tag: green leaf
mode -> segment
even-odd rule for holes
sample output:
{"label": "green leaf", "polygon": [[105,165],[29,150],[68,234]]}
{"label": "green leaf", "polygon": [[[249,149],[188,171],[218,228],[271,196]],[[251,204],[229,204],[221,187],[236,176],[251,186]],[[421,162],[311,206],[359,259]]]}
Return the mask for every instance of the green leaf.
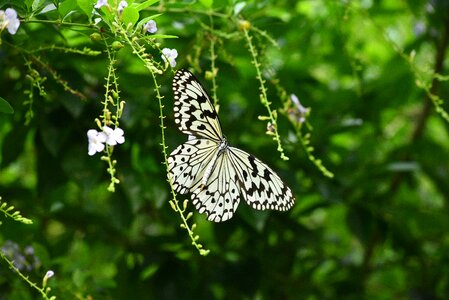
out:
{"label": "green leaf", "polygon": [[138,10],[136,11],[140,11],[158,2],[160,0],[148,0],[144,2],[139,4],[135,7]]}
{"label": "green leaf", "polygon": [[31,5],[32,11],[36,13],[36,12],[41,10],[44,6],[45,2],[45,0],[34,0]]}
{"label": "green leaf", "polygon": [[133,7],[125,7],[122,14],[122,19],[123,23],[127,26],[130,22],[133,25],[138,21],[139,17],[139,13],[137,9]]}
{"label": "green leaf", "polygon": [[94,9],[94,4],[92,0],[77,0],[77,3],[80,9],[87,15],[89,19],[92,17],[93,7]]}
{"label": "green leaf", "polygon": [[0,97],[0,112],[11,114],[15,113],[11,105],[4,99]]}
{"label": "green leaf", "polygon": [[142,280],[146,280],[152,276],[158,271],[159,267],[157,264],[151,264],[147,267],[146,267],[140,275],[140,277]]}
{"label": "green leaf", "polygon": [[211,8],[213,4],[213,0],[200,0],[199,2],[204,6],[207,8]]}
{"label": "green leaf", "polygon": [[30,10],[32,7],[33,0],[25,0],[25,4],[28,10]]}
{"label": "green leaf", "polygon": [[60,14],[63,18],[72,12],[76,11],[76,10],[79,5],[78,5],[76,0],[66,0],[59,5],[58,10]]}

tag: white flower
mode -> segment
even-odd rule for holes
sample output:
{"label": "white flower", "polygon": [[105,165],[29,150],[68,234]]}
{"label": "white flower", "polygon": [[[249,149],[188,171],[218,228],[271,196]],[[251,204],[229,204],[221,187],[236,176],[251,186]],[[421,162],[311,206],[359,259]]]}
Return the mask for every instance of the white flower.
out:
{"label": "white flower", "polygon": [[111,146],[113,146],[117,144],[121,144],[125,142],[124,133],[124,131],[120,128],[116,127],[118,128],[113,129],[107,126],[105,126],[104,125],[103,130],[107,137],[106,143]]}
{"label": "white flower", "polygon": [[157,29],[156,22],[154,20],[150,20],[144,25],[143,29],[145,32],[154,33],[158,30]]}
{"label": "white flower", "polygon": [[104,6],[107,6],[108,5],[108,1],[106,0],[98,0],[95,6],[94,7],[94,8],[99,9]]}
{"label": "white flower", "polygon": [[305,108],[300,102],[298,98],[295,94],[291,94],[290,97],[292,101],[295,105],[296,106],[296,110],[295,111],[291,111],[290,114],[296,117],[296,118],[299,123],[303,123],[305,120],[305,118],[309,111],[309,108]]}
{"label": "white flower", "polygon": [[177,50],[175,49],[164,48],[163,50],[162,48],[162,54],[163,52],[162,59],[163,59],[165,63],[169,62],[171,67],[175,67],[176,66],[176,62],[175,59],[177,58],[178,54]]}
{"label": "white flower", "polygon": [[121,14],[123,12],[124,8],[128,6],[128,3],[126,1],[122,0],[122,2],[121,0],[118,6],[118,13]]}
{"label": "white flower", "polygon": [[103,132],[99,132],[93,129],[89,130],[88,130],[87,134],[88,138],[88,154],[91,156],[98,152],[99,152],[103,151],[105,147],[104,143],[105,143],[107,139],[107,135]]}
{"label": "white flower", "polygon": [[4,29],[5,28],[7,28],[8,32],[13,35],[16,33],[20,25],[20,20],[18,19],[17,12],[13,9],[8,7],[5,11],[1,10],[0,11],[0,31]]}

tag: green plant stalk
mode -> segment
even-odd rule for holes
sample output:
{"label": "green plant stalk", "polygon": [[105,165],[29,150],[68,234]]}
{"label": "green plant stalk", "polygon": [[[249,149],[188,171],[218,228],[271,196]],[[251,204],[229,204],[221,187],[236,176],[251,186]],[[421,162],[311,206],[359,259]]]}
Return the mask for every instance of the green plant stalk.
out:
{"label": "green plant stalk", "polygon": [[304,150],[309,160],[322,172],[324,176],[331,178],[333,178],[334,174],[325,167],[322,163],[321,159],[317,159],[314,155],[313,153],[314,149],[313,147],[309,146],[310,140],[308,134],[305,137],[302,133],[300,129],[299,125],[295,126],[296,130],[296,135],[297,135],[302,147]]}
{"label": "green plant stalk", "polygon": [[216,76],[218,72],[218,69],[215,64],[217,56],[215,53],[215,42],[214,29],[214,25],[212,15],[209,15],[210,21],[210,25],[211,29],[210,34],[211,34],[210,41],[210,52],[212,80],[212,94],[214,106],[217,110],[219,104],[219,100],[217,94],[218,86],[216,80]]}
{"label": "green plant stalk", "polygon": [[63,87],[64,91],[68,92],[78,97],[82,100],[86,100],[87,98],[83,93],[79,91],[74,88],[70,87],[68,82],[62,78],[60,74],[54,69],[49,66],[48,64],[43,61],[37,56],[33,54],[29,54],[32,60],[50,73],[54,80]]}
{"label": "green plant stalk", "polygon": [[[310,161],[326,176],[331,178],[335,175],[331,172],[323,165],[321,160],[316,158],[313,153],[313,147],[309,146],[310,142],[310,133],[304,135],[302,131],[303,125],[305,125],[309,132],[312,132],[313,128],[307,121],[304,123],[300,123],[295,119],[289,118],[289,119],[295,130],[296,135],[300,141],[301,145],[307,156]],[[276,89],[278,95],[284,105],[282,112],[288,115],[291,104],[291,100],[287,100],[289,97],[286,90],[279,84],[279,79],[272,79],[272,82]],[[310,109],[304,117],[307,119],[309,115]]]}
{"label": "green plant stalk", "polygon": [[281,159],[286,160],[290,159],[285,155],[281,142],[280,137],[277,128],[277,119],[273,113],[270,107],[270,102],[268,101],[265,84],[265,81],[262,76],[260,69],[260,64],[257,59],[257,52],[252,42],[252,38],[249,34],[247,28],[242,28],[246,39],[248,48],[252,57],[252,62],[255,67],[257,75],[256,76],[259,82],[260,96],[261,103],[266,107],[270,121],[273,126],[273,134],[274,134],[273,138],[277,143],[277,149],[281,155]]}
{"label": "green plant stalk", "polygon": [[85,47],[82,50],[74,48],[70,48],[53,45],[49,46],[43,47],[41,47],[31,50],[27,50],[26,52],[30,54],[35,53],[46,51],[60,51],[64,53],[78,54],[82,55],[91,56],[97,56],[101,54],[102,53],[101,51],[93,50],[89,48]]}
{"label": "green plant stalk", "polygon": [[30,286],[36,290],[41,294],[43,299],[48,300],[55,300],[56,298],[57,297],[53,296],[49,298],[47,294],[44,290],[44,288],[40,288],[26,276],[20,272],[20,270],[14,266],[13,262],[8,259],[1,250],[0,252],[0,257],[5,261],[6,261],[9,266],[9,268],[16,272],[23,280],[27,282]]}
{"label": "green plant stalk", "polygon": [[[116,105],[114,102],[109,99],[111,92],[111,85],[114,84],[115,90],[117,91],[117,95],[119,95],[118,91],[118,87],[117,78],[115,74],[115,69],[114,65],[116,61],[115,57],[115,53],[110,53],[109,46],[104,39],[106,45],[106,49],[108,56],[110,62],[108,70],[108,74],[106,80],[105,88],[106,88],[104,101],[102,102],[103,106],[103,114],[102,118],[103,126],[107,126],[111,122],[110,111],[108,107],[110,101],[114,105]],[[107,189],[111,192],[115,192],[115,184],[120,183],[119,179],[115,177],[116,171],[115,167],[116,161],[112,160],[113,146],[106,145],[106,156],[102,156],[102,160],[106,161],[108,164],[107,172],[110,174],[110,183]],[[118,113],[119,115],[118,103],[117,108],[115,122],[116,127],[118,124]],[[117,101],[119,101],[119,97],[117,96]],[[112,78],[113,83],[110,83]]]}
{"label": "green plant stalk", "polygon": [[[144,52],[142,48],[138,49],[137,50],[136,46],[130,39],[124,30],[119,26],[119,32],[128,44],[132,49],[133,53],[143,62],[146,68],[150,71],[153,81],[155,87],[156,97],[158,100],[160,109],[160,113],[159,117],[160,119],[161,137],[162,141],[161,142],[162,152],[164,159],[164,163],[166,168],[167,174],[169,174],[169,170],[167,148],[165,141],[165,130],[164,119],[165,117],[163,111],[164,106],[162,103],[162,99],[164,98],[160,93],[160,88],[156,76],[155,71],[157,70],[153,64],[149,61]],[[173,187],[170,175],[167,180],[170,186],[173,199],[171,202],[175,209],[179,214],[181,218],[182,222],[181,227],[186,229],[194,247],[199,251],[200,255],[206,256],[211,250],[204,249],[202,245],[197,242],[198,236],[194,234],[193,229],[196,225],[194,223],[191,228],[187,221],[190,216],[190,212],[186,217],[184,214],[186,210],[186,205],[182,208],[180,207],[179,202],[176,197],[176,194]]]}
{"label": "green plant stalk", "polygon": [[[186,205],[182,208],[180,207],[179,202],[176,197],[176,194],[173,187],[172,180],[171,176],[169,175],[167,181],[169,183],[173,199],[171,202],[174,206],[180,217],[182,221],[182,228],[186,229],[194,247],[199,251],[200,255],[206,256],[211,250],[204,249],[202,245],[197,242],[198,236],[194,235],[193,228],[191,228],[187,221],[190,215],[184,216],[186,209]],[[164,120],[165,116],[163,112],[164,105],[162,103],[163,96],[160,93],[155,73],[150,71],[152,75],[153,81],[155,85],[156,96],[158,100],[159,104],[160,112],[159,119],[160,117],[161,138],[161,142],[162,152],[164,158],[164,162],[166,169],[167,174],[169,174],[169,170],[167,148],[165,141],[165,129]]]}
{"label": "green plant stalk", "polygon": [[[14,206],[8,206],[6,202],[3,202],[0,206],[0,211],[4,213],[5,216],[13,219],[14,220],[28,225],[29,224],[33,224],[32,220],[24,217],[21,215],[19,211],[15,211],[11,213],[12,210],[14,210]],[[0,200],[1,202],[1,198],[0,196]]]}

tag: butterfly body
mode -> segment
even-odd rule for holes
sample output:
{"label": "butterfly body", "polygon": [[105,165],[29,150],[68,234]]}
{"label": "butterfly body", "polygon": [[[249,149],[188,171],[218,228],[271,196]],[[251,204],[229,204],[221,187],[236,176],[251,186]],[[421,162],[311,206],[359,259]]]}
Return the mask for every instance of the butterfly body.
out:
{"label": "butterfly body", "polygon": [[289,209],[293,206],[294,198],[291,191],[273,170],[252,155],[229,145],[227,140],[222,133],[218,116],[206,92],[193,74],[185,70],[178,70],[173,80],[175,122],[182,132],[189,135],[189,140],[178,146],[170,155],[168,159],[169,167],[169,174],[176,192],[184,194],[190,192],[193,203],[200,213],[205,213],[210,221],[221,222],[231,218],[239,205],[241,194],[250,206],[258,210],[272,209],[284,211]]}

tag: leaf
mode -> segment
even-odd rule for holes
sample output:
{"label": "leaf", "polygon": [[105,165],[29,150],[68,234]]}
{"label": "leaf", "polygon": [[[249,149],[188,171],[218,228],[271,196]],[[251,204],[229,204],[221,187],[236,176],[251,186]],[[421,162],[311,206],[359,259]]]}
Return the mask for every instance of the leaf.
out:
{"label": "leaf", "polygon": [[122,14],[122,21],[127,27],[130,22],[133,26],[136,23],[139,18],[139,13],[137,9],[133,7],[125,7]]}
{"label": "leaf", "polygon": [[94,9],[94,3],[90,0],[77,0],[77,3],[80,9],[87,15],[89,19],[92,17],[93,7]]}
{"label": "leaf", "polygon": [[[41,9],[45,7],[45,0],[34,0],[33,2],[32,0],[31,8],[34,14],[35,14],[41,10]],[[29,5],[30,1],[27,1],[27,6]]]}
{"label": "leaf", "polygon": [[246,5],[246,2],[238,2],[240,3],[236,3],[234,7],[234,15],[239,15],[240,13]]}
{"label": "leaf", "polygon": [[72,12],[76,10],[79,5],[78,5],[76,0],[66,0],[59,5],[58,10],[60,14],[63,18]]}
{"label": "leaf", "polygon": [[140,277],[142,280],[146,280],[152,276],[158,271],[159,267],[157,264],[150,264],[149,266],[144,269],[140,275]]}
{"label": "leaf", "polygon": [[0,97],[0,112],[11,114],[15,113],[11,105],[4,99]]}
{"label": "leaf", "polygon": [[32,8],[33,0],[25,0],[25,4],[28,10],[31,8]]}
{"label": "leaf", "polygon": [[140,11],[158,2],[160,0],[148,0],[144,2],[139,4],[135,7],[138,10],[136,11]]}
{"label": "leaf", "polygon": [[213,0],[200,0],[199,2],[204,6],[207,8],[211,8],[213,4]]}

